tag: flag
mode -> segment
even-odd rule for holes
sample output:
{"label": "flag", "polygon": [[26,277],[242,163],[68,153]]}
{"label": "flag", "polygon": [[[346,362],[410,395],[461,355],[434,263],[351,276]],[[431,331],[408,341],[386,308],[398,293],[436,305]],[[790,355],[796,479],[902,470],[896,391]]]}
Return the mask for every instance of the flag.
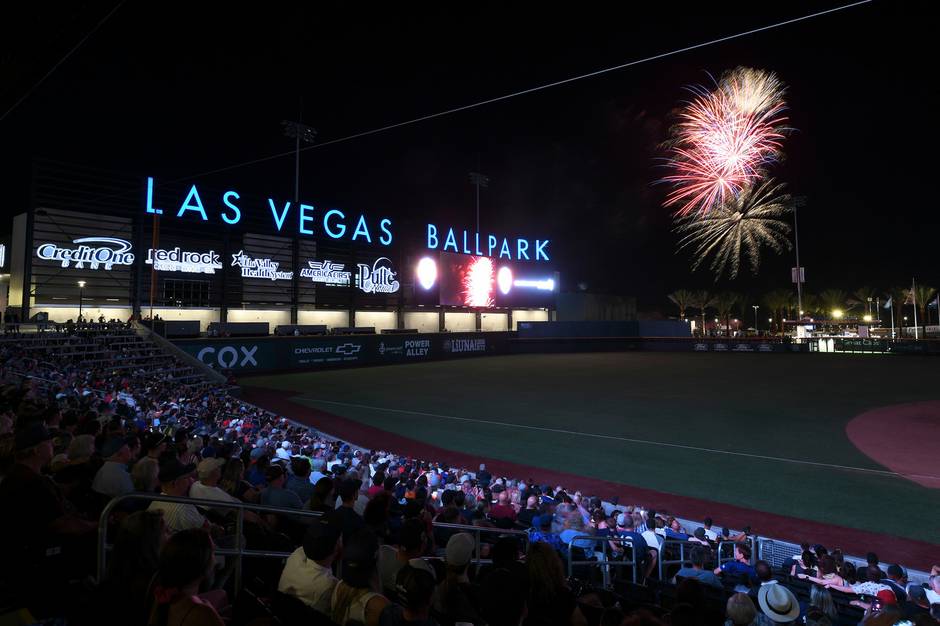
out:
{"label": "flag", "polygon": [[940,295],[938,295],[934,300],[928,304],[929,309],[930,308],[937,308],[940,304]]}
{"label": "flag", "polygon": [[889,296],[883,307],[885,309],[890,309],[892,306],[892,297]]}

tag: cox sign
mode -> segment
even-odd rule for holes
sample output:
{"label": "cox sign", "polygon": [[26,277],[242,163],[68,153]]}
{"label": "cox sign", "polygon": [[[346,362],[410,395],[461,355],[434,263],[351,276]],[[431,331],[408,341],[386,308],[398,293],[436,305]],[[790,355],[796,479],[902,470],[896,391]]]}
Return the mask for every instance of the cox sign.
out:
{"label": "cox sign", "polygon": [[204,347],[197,353],[196,357],[202,362],[211,366],[217,364],[224,369],[231,369],[237,366],[241,368],[248,367],[257,367],[258,363],[255,357],[258,347],[257,345],[249,346],[242,345],[237,347],[229,346],[218,348],[210,346]]}

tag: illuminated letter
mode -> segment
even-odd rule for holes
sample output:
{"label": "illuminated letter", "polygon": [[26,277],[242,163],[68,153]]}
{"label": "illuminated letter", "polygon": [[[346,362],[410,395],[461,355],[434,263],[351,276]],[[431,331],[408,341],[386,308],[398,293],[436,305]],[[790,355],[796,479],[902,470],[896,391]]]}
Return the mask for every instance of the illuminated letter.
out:
{"label": "illuminated letter", "polygon": [[524,257],[526,261],[529,260],[529,256],[527,252],[529,245],[527,239],[517,239],[517,259],[521,261]]}
{"label": "illuminated letter", "polygon": [[234,218],[229,218],[224,212],[222,215],[222,219],[227,223],[231,225],[237,224],[240,220],[241,216],[240,209],[228,200],[231,196],[237,201],[240,197],[238,193],[234,191],[228,191],[223,194],[223,203],[234,211]]}
{"label": "illuminated letter", "polygon": [[[198,211],[200,214],[203,221],[207,221],[207,217],[205,212],[195,184],[194,184],[180,208],[176,217],[181,217],[185,211],[189,210]],[[195,201],[194,205],[189,204],[191,200]]]}
{"label": "illuminated letter", "polygon": [[496,248],[497,244],[497,238],[492,235],[488,235],[488,247],[487,256],[492,256],[492,251]]}
{"label": "illuminated letter", "polygon": [[391,219],[385,218],[380,221],[380,229],[385,233],[382,237],[381,235],[379,240],[381,244],[386,245],[390,245],[393,239],[391,231],[387,228],[391,225]]}
{"label": "illuminated letter", "polygon": [[545,251],[545,247],[549,244],[549,240],[540,240],[536,239],[535,241],[536,247],[536,261],[540,260],[540,256],[543,260],[548,261],[549,259],[548,253]]}
{"label": "illuminated letter", "polygon": [[153,178],[148,176],[147,183],[146,211],[146,212],[153,214],[163,214],[163,210],[158,208],[153,208]]}
{"label": "illuminated letter", "polygon": [[483,255],[482,254],[480,250],[479,232],[475,233],[475,254],[479,256]]}
{"label": "illuminated letter", "polygon": [[313,231],[305,227],[305,222],[314,220],[312,216],[307,215],[308,210],[312,211],[314,207],[310,205],[299,204],[299,232],[302,234],[312,235]]}
{"label": "illuminated letter", "polygon": [[446,250],[452,245],[454,252],[459,252],[454,234],[453,229],[448,229],[448,232],[443,249]]}
{"label": "illuminated letter", "polygon": [[504,238],[501,248],[499,256],[501,259],[505,254],[505,257],[511,260],[512,258],[510,250],[507,239]]}
{"label": "illuminated letter", "polygon": [[355,241],[360,234],[364,234],[367,242],[372,243],[371,237],[366,223],[364,215],[360,215],[360,217],[353,235],[351,240]]}
{"label": "illuminated letter", "polygon": [[279,216],[273,200],[269,198],[268,200],[270,209],[273,215],[278,232],[281,230],[290,206],[290,201],[286,202],[283,210]]}
{"label": "illuminated letter", "polygon": [[467,244],[467,232],[465,229],[463,232],[463,251],[465,254],[469,254],[472,252],[468,249]]}
{"label": "illuminated letter", "polygon": [[346,227],[343,223],[338,224],[339,230],[338,234],[334,234],[330,226],[329,220],[332,215],[337,214],[341,219],[345,219],[345,215],[339,210],[333,209],[328,211],[324,216],[324,229],[329,237],[336,239],[343,237],[346,231]]}
{"label": "illuminated letter", "polygon": [[437,234],[437,227],[433,224],[429,223],[427,226],[427,249],[437,249],[439,242]]}

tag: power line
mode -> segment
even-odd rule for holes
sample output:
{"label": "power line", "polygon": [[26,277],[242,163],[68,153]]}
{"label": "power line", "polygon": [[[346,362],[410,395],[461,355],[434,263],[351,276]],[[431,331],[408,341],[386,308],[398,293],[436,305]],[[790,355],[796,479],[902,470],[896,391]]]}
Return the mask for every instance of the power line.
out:
{"label": "power line", "polygon": [[[636,60],[548,83],[484,100],[407,120],[304,147],[301,151],[316,149],[438,118],[563,85],[691,51],[797,23],[870,3],[874,0],[861,0],[859,1],[749,30]],[[170,181],[170,183],[180,182],[203,176],[210,175],[293,155],[296,151],[287,151],[199,173]]]}
{"label": "power line", "polygon": [[95,27],[70,50],[37,82],[0,117],[0,123],[15,109],[24,101],[63,63],[87,41],[94,33],[98,31],[109,18],[124,4],[126,0],[121,0],[112,10],[99,21]]}

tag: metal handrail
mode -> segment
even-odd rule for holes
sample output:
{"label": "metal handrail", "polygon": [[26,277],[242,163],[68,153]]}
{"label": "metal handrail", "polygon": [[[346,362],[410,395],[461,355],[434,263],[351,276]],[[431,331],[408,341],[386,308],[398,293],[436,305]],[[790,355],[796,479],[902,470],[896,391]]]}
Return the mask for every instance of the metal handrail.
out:
{"label": "metal handrail", "polygon": [[[686,540],[668,539],[664,541],[658,556],[658,571],[660,580],[664,580],[664,565],[684,564],[686,562],[685,553],[685,549],[695,547],[703,544],[690,542]],[[666,560],[664,557],[666,548],[671,545],[679,545],[679,559],[672,559]]]}
{"label": "metal handrail", "polygon": [[487,527],[439,522],[432,522],[432,527],[437,528],[445,528],[452,529],[473,534],[474,538],[474,548],[473,557],[470,562],[475,565],[480,565],[490,561],[482,559],[481,550],[481,535],[485,533],[503,535],[515,535],[523,538],[525,545],[522,547],[526,548],[529,540],[529,535],[527,531],[512,529],[502,529],[494,527]]}
{"label": "metal handrail", "polygon": [[302,509],[293,509],[241,502],[234,502],[171,496],[160,494],[142,493],[134,492],[115,497],[106,504],[99,517],[98,526],[97,555],[97,580],[99,584],[103,581],[106,569],[108,520],[110,515],[119,503],[129,500],[145,500],[153,502],[166,502],[203,507],[209,509],[227,508],[237,510],[235,537],[235,548],[216,548],[214,553],[225,556],[236,556],[234,575],[233,596],[238,594],[241,585],[243,557],[286,558],[292,553],[273,551],[248,550],[244,548],[242,539],[244,535],[244,511],[248,510],[288,515],[295,517],[316,518],[322,516],[321,512]]}
{"label": "metal handrail", "polygon": [[727,545],[735,546],[741,543],[749,543],[751,550],[749,564],[753,566],[758,559],[756,547],[756,537],[749,535],[742,541],[723,540],[718,543],[717,550],[717,565],[719,568],[724,561],[734,561],[733,552],[733,547],[731,557],[722,558],[722,548]]}
{"label": "metal handrail", "polygon": [[[568,544],[568,570],[567,574],[570,579],[573,575],[573,566],[578,565],[594,565],[601,568],[603,584],[606,588],[610,586],[610,566],[618,567],[631,566],[633,574],[633,582],[637,583],[637,562],[635,552],[631,560],[610,561],[608,552],[610,543],[618,543],[622,546],[630,545],[632,551],[633,545],[632,538],[627,537],[584,535],[579,535],[572,538]],[[573,548],[585,549],[574,545],[575,542],[585,540],[602,544],[602,560],[580,561],[573,560]]]}

